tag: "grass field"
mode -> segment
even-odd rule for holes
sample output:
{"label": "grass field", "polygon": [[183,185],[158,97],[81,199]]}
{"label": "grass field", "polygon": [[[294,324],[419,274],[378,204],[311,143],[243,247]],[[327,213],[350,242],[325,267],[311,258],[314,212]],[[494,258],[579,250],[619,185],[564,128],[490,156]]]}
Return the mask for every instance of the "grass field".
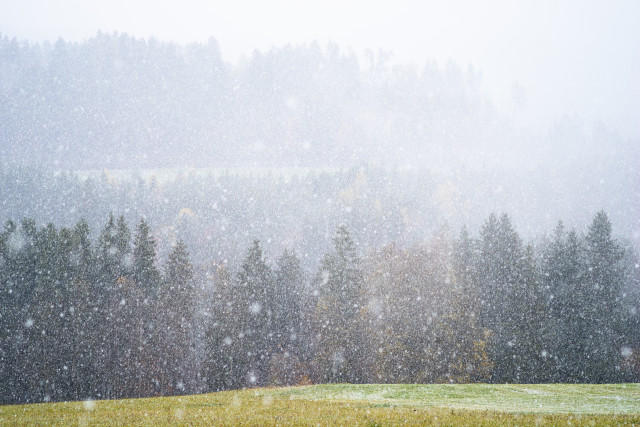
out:
{"label": "grass field", "polygon": [[161,398],[51,403],[28,405],[0,406],[0,425],[255,425],[475,425],[640,425],[640,384],[602,385],[475,385],[325,385],[283,388],[252,389],[201,395]]}

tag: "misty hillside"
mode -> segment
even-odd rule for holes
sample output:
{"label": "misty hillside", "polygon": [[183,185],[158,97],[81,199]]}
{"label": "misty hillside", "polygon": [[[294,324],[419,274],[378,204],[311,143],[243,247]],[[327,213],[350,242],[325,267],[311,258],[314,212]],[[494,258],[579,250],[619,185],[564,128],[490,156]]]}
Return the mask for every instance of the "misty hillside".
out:
{"label": "misty hillside", "polygon": [[[83,43],[29,43],[3,37],[0,41],[0,158],[10,171],[16,165],[67,171],[168,168],[270,168],[276,171],[298,167],[338,170],[368,165],[384,167],[391,176],[405,170],[415,174],[399,178],[383,177],[389,191],[400,191],[399,197],[417,201],[416,212],[433,212],[425,218],[434,230],[446,223],[455,229],[466,224],[476,229],[490,212],[507,211],[519,219],[518,227],[528,237],[549,231],[561,217],[571,226],[584,227],[594,211],[608,210],[621,235],[638,246],[640,239],[640,143],[623,139],[603,125],[582,123],[578,118],[560,117],[550,129],[532,129],[518,124],[518,109],[526,107],[514,100],[514,112],[508,117],[497,112],[482,87],[482,73],[469,65],[428,63],[423,65],[394,65],[387,54],[369,52],[361,57],[336,45],[309,44],[274,48],[266,54],[258,52],[236,65],[222,61],[217,41],[183,45],[101,33]],[[352,178],[331,189],[326,199],[338,200],[338,194],[356,183]],[[174,218],[180,208],[206,209],[209,204],[193,199],[169,213]],[[10,208],[17,203],[4,196],[5,217],[20,217],[23,213]],[[282,217],[287,212],[266,210],[267,217]],[[413,180],[414,193],[404,192],[406,180]],[[375,193],[365,203],[375,202],[380,186],[367,189]]]}
{"label": "misty hillside", "polygon": [[[616,158],[638,146],[622,139],[599,126],[584,126],[576,119],[560,118],[554,129],[530,131],[494,111],[489,94],[482,91],[482,74],[470,65],[447,64],[394,65],[383,52],[360,59],[353,51],[344,52],[338,45],[320,46],[316,44],[279,47],[264,54],[257,51],[238,65],[223,62],[215,39],[206,44],[182,45],[101,33],[82,43],[31,44],[4,37],[0,45],[3,140],[1,155],[59,169],[158,167],[203,167],[243,165],[278,166],[350,166],[354,163],[385,163],[394,165],[439,167],[504,165],[536,167],[558,156],[585,162],[579,152]],[[514,98],[514,114],[524,106]]]}
{"label": "misty hillside", "polygon": [[443,68],[432,62],[420,70],[413,67],[390,67],[383,57],[371,56],[367,63],[360,64],[354,52],[342,53],[337,45],[322,47],[316,44],[274,49],[265,55],[258,53],[236,67],[222,61],[217,43],[212,38],[208,44],[186,46],[101,34],[83,43],[27,44],[3,38],[0,54],[4,71],[2,85],[4,127],[2,137],[10,142],[3,147],[3,155],[22,159],[30,152],[30,162],[64,169],[197,166],[202,167],[256,164],[267,166],[294,165],[349,165],[355,162],[378,162],[383,158],[404,164],[420,148],[422,157],[444,156],[442,148],[461,149],[509,134],[479,90],[481,76],[470,67],[466,70],[451,62]]}

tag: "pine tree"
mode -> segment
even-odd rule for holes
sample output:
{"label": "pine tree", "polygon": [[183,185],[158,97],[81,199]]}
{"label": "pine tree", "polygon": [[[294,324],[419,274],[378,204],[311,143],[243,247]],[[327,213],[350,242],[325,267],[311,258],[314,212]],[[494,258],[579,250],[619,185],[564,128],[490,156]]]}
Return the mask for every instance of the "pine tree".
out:
{"label": "pine tree", "polygon": [[[476,288],[478,279],[478,255],[475,241],[471,238],[466,227],[462,227],[459,238],[455,242],[453,250],[453,267],[457,280],[457,286],[462,289],[464,294],[469,294],[478,292]],[[473,310],[477,309],[478,301],[472,300],[469,309]]]}
{"label": "pine tree", "polygon": [[116,282],[118,275],[118,269],[117,250],[115,242],[115,219],[113,213],[109,213],[109,215],[107,223],[101,232],[98,241],[96,251],[96,258],[98,266],[97,278],[102,288],[108,289]]}
{"label": "pine tree", "polygon": [[[133,251],[133,264],[131,270],[131,277],[120,276],[109,299],[109,316],[111,324],[107,333],[114,337],[107,342],[114,354],[111,358],[119,361],[115,364],[111,360],[107,360],[110,375],[119,375],[113,387],[116,394],[140,397],[161,392],[162,369],[160,355],[154,348],[162,348],[162,335],[156,317],[160,307],[158,295],[162,278],[156,266],[156,244],[146,221],[142,218],[136,229]],[[118,364],[125,366],[124,372],[117,372]]]}
{"label": "pine tree", "polygon": [[170,287],[171,290],[175,290],[177,294],[188,291],[192,286],[191,280],[193,279],[194,273],[185,244],[180,239],[174,246],[169,255],[166,267],[165,278]]}
{"label": "pine tree", "polygon": [[624,338],[624,329],[629,320],[623,301],[622,290],[625,282],[623,262],[624,252],[617,241],[612,236],[612,228],[606,213],[602,211],[597,213],[592,223],[589,227],[585,240],[587,268],[586,277],[586,283],[588,290],[586,297],[586,304],[585,317],[590,320],[590,339],[586,349],[587,359],[584,364],[585,378],[591,382],[607,382],[618,381],[622,378],[620,349],[625,345]]}
{"label": "pine tree", "polygon": [[163,373],[167,379],[164,394],[175,392],[179,393],[195,390],[195,346],[194,323],[195,317],[196,297],[193,279],[194,273],[186,247],[182,241],[178,241],[174,246],[168,257],[165,267],[165,282],[160,297],[159,310],[156,311],[157,320],[163,335],[160,340],[164,357],[164,364]]}
{"label": "pine tree", "polygon": [[293,348],[297,346],[296,341],[301,338],[301,307],[302,293],[304,289],[304,278],[300,263],[294,252],[285,250],[277,261],[277,268],[275,272],[275,290],[276,294],[274,300],[274,328],[276,332],[276,337],[279,342],[280,349]]}
{"label": "pine tree", "polygon": [[625,347],[621,348],[624,369],[627,375],[627,381],[634,382],[639,382],[640,378],[640,260],[635,250],[631,246],[625,249],[626,256],[624,261],[625,269],[625,279],[626,285],[622,295],[625,308],[629,315],[629,320],[623,330],[625,338]]}
{"label": "pine tree", "polygon": [[584,288],[581,284],[581,277],[585,269],[582,259],[582,248],[578,237],[575,231],[565,232],[563,225],[560,221],[554,231],[551,241],[543,253],[543,279],[546,303],[548,314],[547,325],[543,332],[543,342],[550,369],[546,380],[561,382],[576,382],[580,379],[579,369],[582,357],[585,337],[580,330],[584,328],[582,311],[585,297]]}
{"label": "pine tree", "polygon": [[64,313],[64,290],[59,281],[58,272],[59,251],[58,244],[58,232],[51,223],[36,232],[35,246],[36,256],[35,270],[36,274],[35,286],[30,315],[40,327],[40,334],[31,334],[28,352],[28,360],[36,367],[33,388],[38,399],[51,400],[57,400],[61,397],[56,394],[66,386],[61,383],[60,373],[66,358],[62,351],[62,346],[58,339],[57,331],[61,330],[64,322],[60,315]]}
{"label": "pine tree", "polygon": [[480,288],[481,325],[490,329],[493,336],[493,343],[490,356],[495,363],[491,381],[504,382],[519,382],[524,380],[522,367],[525,362],[523,358],[528,344],[528,337],[522,332],[524,328],[522,314],[526,307],[526,283],[523,260],[525,254],[522,243],[508,216],[504,213],[499,220],[495,214],[491,214],[481,230],[480,255],[479,271],[480,275]]}
{"label": "pine tree", "polygon": [[489,355],[489,351],[491,343],[491,334],[489,329],[480,327],[479,313],[481,309],[478,285],[479,281],[478,272],[479,255],[477,249],[477,242],[471,238],[466,227],[463,227],[458,238],[454,244],[452,262],[453,269],[452,273],[454,284],[451,291],[451,303],[441,322],[445,323],[445,332],[449,332],[454,335],[449,337],[455,348],[453,352],[453,366],[449,369],[451,378],[456,382],[483,381],[489,380],[493,364]]}
{"label": "pine tree", "polygon": [[161,279],[160,273],[156,266],[156,242],[150,232],[150,228],[146,221],[142,218],[137,228],[134,243],[132,277],[136,284],[142,288],[147,296],[154,295],[160,285]]}
{"label": "pine tree", "polygon": [[342,382],[359,383],[365,380],[364,368],[359,358],[364,349],[364,344],[359,333],[359,325],[362,319],[361,313],[364,309],[363,292],[363,275],[353,240],[345,226],[340,226],[334,239],[334,252],[325,255],[314,282],[314,287],[318,294],[315,331],[319,337],[317,357],[318,373],[321,382]]}
{"label": "pine tree", "polygon": [[586,356],[585,352],[591,339],[588,331],[590,320],[587,315],[588,295],[590,291],[585,282],[585,275],[587,268],[584,253],[583,243],[575,230],[571,230],[567,235],[563,253],[559,255],[562,259],[561,270],[561,281],[562,287],[553,300],[552,308],[557,314],[561,322],[561,338],[557,342],[558,348],[553,356],[558,359],[559,375],[558,381],[567,382],[582,382],[587,381],[583,367]]}
{"label": "pine tree", "polygon": [[123,215],[121,215],[118,219],[115,230],[115,236],[113,242],[115,249],[116,270],[115,273],[118,278],[131,275],[132,260],[131,241],[131,232]]}
{"label": "pine tree", "polygon": [[237,378],[236,369],[239,364],[235,360],[238,344],[240,331],[236,321],[239,314],[238,305],[239,304],[232,278],[225,266],[214,264],[207,274],[208,279],[207,288],[212,289],[211,306],[206,310],[207,316],[210,320],[206,326],[205,333],[206,356],[205,361],[205,377],[208,390],[215,391],[240,387],[244,385],[244,377]]}
{"label": "pine tree", "polygon": [[36,303],[40,303],[36,296],[38,273],[37,274],[38,253],[37,246],[38,232],[34,220],[25,218],[17,225],[11,222],[7,223],[5,230],[6,241],[8,245],[7,252],[10,262],[4,264],[8,271],[4,274],[8,281],[2,283],[4,296],[4,300],[8,303],[8,307],[15,307],[14,313],[8,320],[18,335],[10,338],[9,346],[2,348],[10,351],[7,356],[11,362],[7,367],[11,380],[7,383],[13,386],[10,398],[12,402],[28,402],[41,401],[44,395],[39,390],[38,367],[42,364],[37,351],[38,334],[45,328],[41,318],[35,315],[37,311]]}
{"label": "pine tree", "polygon": [[518,288],[514,295],[512,305],[518,308],[512,316],[515,321],[517,341],[520,344],[515,347],[517,363],[517,381],[524,383],[535,383],[543,381],[546,377],[549,368],[548,353],[543,340],[547,329],[547,309],[539,267],[532,246],[528,244],[524,249],[523,256],[519,263],[520,279],[517,283]]}
{"label": "pine tree", "polygon": [[73,241],[72,264],[74,267],[74,276],[77,280],[81,280],[87,282],[91,281],[93,278],[92,270],[94,266],[95,262],[90,239],[90,231],[89,226],[86,220],[83,218],[78,221],[73,230]]}
{"label": "pine tree", "polygon": [[237,374],[246,381],[246,386],[265,385],[268,379],[269,360],[275,352],[277,343],[274,325],[274,310],[276,306],[276,296],[271,269],[264,260],[259,241],[255,239],[238,273],[234,284],[237,294],[236,305],[238,309],[236,323],[237,341],[235,361]]}
{"label": "pine tree", "polygon": [[18,225],[8,219],[0,235],[0,308],[0,367],[0,381],[4,386],[0,388],[0,402],[7,403],[20,403],[20,394],[24,390],[23,381],[24,375],[19,369],[19,361],[22,344],[19,332],[24,326],[19,323],[27,321],[27,326],[31,327],[31,320],[24,318],[19,285],[17,278],[18,260],[21,245],[17,244]]}
{"label": "pine tree", "polygon": [[69,310],[70,333],[68,335],[72,351],[72,362],[70,369],[72,391],[70,395],[75,399],[94,398],[97,392],[99,372],[98,367],[98,343],[97,339],[100,335],[100,319],[97,312],[99,307],[96,289],[92,286],[94,262],[94,255],[89,237],[90,231],[86,220],[81,219],[72,230],[71,264],[73,268],[72,297],[71,295],[72,305]]}
{"label": "pine tree", "polygon": [[272,358],[272,362],[269,369],[269,384],[290,385],[300,383],[307,375],[304,364],[306,358],[304,341],[309,333],[302,316],[302,295],[304,288],[304,278],[300,263],[294,252],[285,250],[277,261],[277,266],[274,276],[274,289],[275,293],[273,313],[273,332],[275,336],[277,357]]}

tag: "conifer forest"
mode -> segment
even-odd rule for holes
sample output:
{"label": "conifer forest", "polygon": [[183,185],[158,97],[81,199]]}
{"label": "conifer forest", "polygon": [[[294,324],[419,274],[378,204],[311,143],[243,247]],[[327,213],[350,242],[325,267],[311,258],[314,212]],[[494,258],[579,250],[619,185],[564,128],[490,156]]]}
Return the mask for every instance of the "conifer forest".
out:
{"label": "conifer forest", "polygon": [[640,143],[604,125],[564,115],[542,130],[519,122],[518,109],[505,115],[482,88],[482,73],[470,65],[431,61],[420,67],[393,63],[384,51],[359,55],[334,43],[289,45],[258,51],[236,63],[223,60],[217,41],[183,44],[102,32],[84,41],[28,42],[0,34],[0,404],[179,395],[255,387],[329,383],[640,383]]}

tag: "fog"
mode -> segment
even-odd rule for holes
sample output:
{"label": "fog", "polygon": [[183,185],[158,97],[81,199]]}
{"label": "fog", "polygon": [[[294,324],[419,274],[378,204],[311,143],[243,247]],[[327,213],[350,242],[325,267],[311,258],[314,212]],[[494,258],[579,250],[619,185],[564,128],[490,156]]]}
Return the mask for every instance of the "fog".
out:
{"label": "fog", "polygon": [[91,2],[69,1],[52,2],[30,0],[5,4],[0,21],[0,30],[6,36],[35,41],[55,41],[59,36],[69,41],[82,41],[95,35],[98,30],[108,33],[125,32],[136,37],[188,43],[194,41],[205,42],[212,36],[218,40],[224,61],[236,63],[243,57],[249,57],[255,49],[265,52],[273,47],[316,41],[322,45],[332,41],[361,55],[366,49],[376,52],[381,49],[392,53],[392,60],[397,63],[412,63],[419,67],[432,58],[442,64],[451,58],[463,67],[472,64],[483,76],[482,85],[504,112],[512,113],[514,101],[521,107],[520,88],[524,91],[526,109],[518,112],[532,125],[548,125],[563,115],[578,116],[588,121],[600,120],[626,137],[640,138],[640,101],[637,94],[640,89],[640,32],[635,19],[640,13],[640,5],[632,1],[526,1],[515,3],[508,1],[475,2],[471,1],[436,2],[402,1],[387,3],[324,1],[299,2],[284,0],[265,2],[136,1]]}
{"label": "fog", "polygon": [[[1,403],[182,394],[255,386],[334,382],[617,382],[640,379],[640,266],[636,252],[640,247],[640,32],[635,23],[640,7],[634,2],[450,2],[427,5],[409,1],[380,6],[363,2],[271,3],[117,2],[106,3],[25,1],[7,6],[0,19],[0,215],[1,345]],[[31,362],[39,367],[24,375]]]}

